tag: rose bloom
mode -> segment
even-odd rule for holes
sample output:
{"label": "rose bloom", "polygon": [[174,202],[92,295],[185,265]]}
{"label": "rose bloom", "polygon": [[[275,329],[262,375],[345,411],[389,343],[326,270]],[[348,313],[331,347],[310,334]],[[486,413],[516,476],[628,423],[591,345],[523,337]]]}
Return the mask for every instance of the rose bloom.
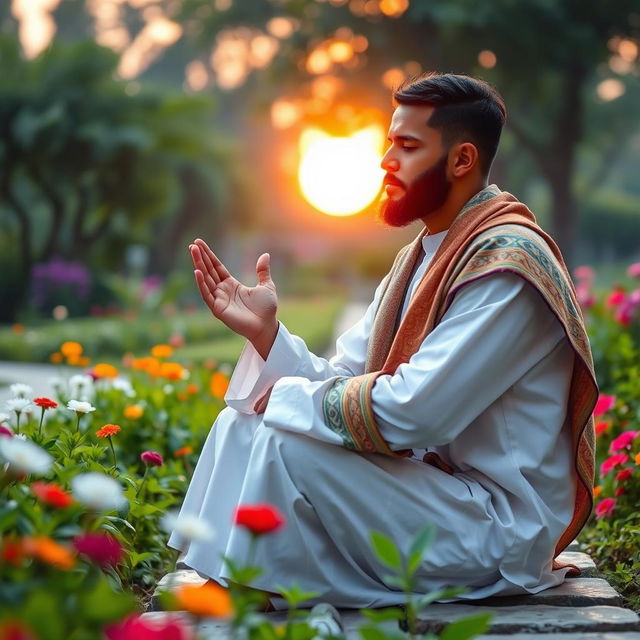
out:
{"label": "rose bloom", "polygon": [[144,414],[144,409],[139,405],[131,405],[126,407],[125,406],[123,413],[125,418],[133,420],[138,419]]}
{"label": "rose bloom", "polygon": [[34,482],[30,488],[33,493],[41,502],[57,508],[65,508],[73,503],[74,501],[71,495],[64,490],[60,485],[54,483]]}
{"label": "rose bloom", "polygon": [[164,463],[162,456],[159,453],[151,451],[146,451],[140,454],[140,458],[146,465],[151,466],[162,466]]}
{"label": "rose bloom", "polygon": [[614,453],[622,449],[629,448],[635,438],[640,434],[640,431],[626,431],[621,434],[612,441],[610,445],[610,453]]}
{"label": "rose bloom", "polygon": [[53,409],[57,407],[58,403],[48,398],[44,397],[40,397],[33,400],[34,404],[44,409]]}
{"label": "rose bloom", "polygon": [[607,474],[617,466],[626,463],[628,459],[628,455],[623,453],[615,454],[606,459],[602,464],[601,467],[600,475],[603,476]]}
{"label": "rose bloom", "polygon": [[241,505],[236,510],[234,519],[234,523],[238,525],[243,526],[255,535],[259,535],[272,532],[278,529],[286,523],[284,517],[273,505],[266,504]]}
{"label": "rose bloom", "polygon": [[193,585],[186,585],[178,588],[174,594],[178,608],[200,617],[206,617],[225,618],[230,617],[233,613],[233,605],[228,591],[222,587],[211,582],[208,582],[201,586]]}
{"label": "rose bloom", "polygon": [[599,519],[610,516],[613,512],[616,506],[617,502],[614,498],[605,498],[599,502],[596,507],[596,518]]}
{"label": "rose bloom", "polygon": [[113,424],[106,424],[96,432],[96,436],[100,438],[106,438],[110,436],[115,435],[120,432],[121,428],[119,425]]}
{"label": "rose bloom", "polygon": [[194,631],[178,617],[164,618],[160,620],[149,620],[142,617],[138,614],[132,614],[123,621],[105,627],[104,632],[106,640],[195,640]]}
{"label": "rose bloom", "polygon": [[600,394],[594,409],[593,413],[596,418],[604,414],[613,408],[615,404],[616,400],[616,396],[612,395],[608,396],[603,394]]}
{"label": "rose bloom", "polygon": [[114,567],[122,560],[124,553],[123,547],[117,539],[103,532],[91,532],[81,534],[73,539],[73,545],[77,552],[87,557],[93,562],[103,568]]}

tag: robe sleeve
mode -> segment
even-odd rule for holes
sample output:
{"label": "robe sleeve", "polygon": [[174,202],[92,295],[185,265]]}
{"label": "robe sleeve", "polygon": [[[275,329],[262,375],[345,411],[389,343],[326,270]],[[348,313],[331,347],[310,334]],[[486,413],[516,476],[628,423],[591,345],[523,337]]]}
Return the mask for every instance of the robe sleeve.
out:
{"label": "robe sleeve", "polygon": [[285,376],[295,376],[309,380],[318,381],[337,376],[355,376],[364,373],[368,341],[376,311],[386,280],[385,278],[376,289],[373,300],[360,320],[337,339],[335,356],[328,360],[311,353],[303,340],[297,336],[291,334],[284,325],[280,323],[276,339],[265,362],[257,352],[251,343],[247,342],[235,368],[225,398],[227,405],[245,414],[254,413],[253,407],[259,398],[277,381]]}
{"label": "robe sleeve", "polygon": [[[452,441],[498,398],[533,366],[549,354],[564,336],[562,326],[533,287],[514,274],[502,273],[483,278],[460,288],[438,326],[426,337],[417,353],[393,374],[380,376],[372,389],[373,413],[381,434],[392,450],[443,445]],[[325,392],[335,380],[312,382],[299,377],[284,377],[275,385],[264,418],[265,425],[295,432],[343,446],[342,438],[325,425],[323,402]]]}

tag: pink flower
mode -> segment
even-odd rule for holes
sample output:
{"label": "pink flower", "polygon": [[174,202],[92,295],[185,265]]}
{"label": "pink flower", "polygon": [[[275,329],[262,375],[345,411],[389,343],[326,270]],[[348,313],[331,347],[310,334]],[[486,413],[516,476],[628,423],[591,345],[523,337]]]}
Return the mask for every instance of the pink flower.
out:
{"label": "pink flower", "polygon": [[615,320],[621,325],[625,327],[630,325],[632,320],[632,314],[633,308],[628,305],[624,305],[624,306],[618,309],[614,315]]}
{"label": "pink flower", "polygon": [[629,266],[627,270],[627,274],[632,277],[640,277],[640,263],[634,263]]}
{"label": "pink flower", "polygon": [[640,431],[625,431],[611,442],[609,452],[614,453],[621,449],[628,448],[636,437],[640,434]]}
{"label": "pink flower", "polygon": [[593,268],[584,264],[583,266],[579,266],[574,269],[574,277],[579,281],[586,281],[590,283],[594,280],[595,276],[595,272]]}
{"label": "pink flower", "polygon": [[177,617],[158,621],[145,620],[138,614],[132,614],[123,621],[109,626],[104,629],[106,640],[194,640],[195,636],[191,628]]}
{"label": "pink flower", "polygon": [[604,476],[617,466],[626,463],[629,458],[628,454],[620,453],[611,456],[601,464],[600,476]]}
{"label": "pink flower", "polygon": [[124,554],[121,544],[113,537],[105,533],[97,532],[93,533],[85,533],[74,538],[73,545],[78,552],[103,568],[114,567],[121,561]]}
{"label": "pink flower", "polygon": [[630,468],[625,468],[617,473],[616,476],[616,480],[619,482],[623,482],[627,480],[632,474],[634,469]]}
{"label": "pink flower", "polygon": [[619,289],[616,289],[606,297],[606,305],[609,307],[616,307],[620,305],[625,302],[626,295],[624,291]]}
{"label": "pink flower", "polygon": [[589,308],[595,304],[595,297],[592,293],[589,288],[589,284],[584,282],[580,282],[576,287],[576,296],[579,303],[581,307],[585,309]]}
{"label": "pink flower", "polygon": [[145,451],[140,455],[140,459],[148,466],[162,466],[164,463],[162,456],[158,453],[153,451]]}
{"label": "pink flower", "polygon": [[596,518],[599,519],[606,516],[610,516],[613,512],[616,506],[617,502],[614,498],[605,498],[599,502],[596,507]]}
{"label": "pink flower", "polygon": [[615,404],[616,399],[615,395],[608,396],[600,393],[593,413],[596,418],[604,414],[613,408]]}
{"label": "pink flower", "polygon": [[7,427],[3,425],[0,425],[0,436],[11,437],[14,435],[12,431]]}

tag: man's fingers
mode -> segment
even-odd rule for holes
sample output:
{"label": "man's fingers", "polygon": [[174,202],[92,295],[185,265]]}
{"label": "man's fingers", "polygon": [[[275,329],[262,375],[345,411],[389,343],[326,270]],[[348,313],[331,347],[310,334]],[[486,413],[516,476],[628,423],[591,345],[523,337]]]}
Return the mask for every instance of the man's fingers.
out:
{"label": "man's fingers", "polygon": [[273,387],[271,387],[254,405],[254,410],[257,414],[261,414],[265,412],[270,398]]}
{"label": "man's fingers", "polygon": [[193,262],[195,268],[201,271],[205,274],[210,274],[211,277],[216,284],[221,280],[217,272],[208,260],[199,246],[192,243],[189,247]]}
{"label": "man's fingers", "polygon": [[258,279],[258,285],[264,285],[271,284],[272,282],[270,271],[270,255],[267,253],[263,253],[258,259],[256,265],[256,272]]}
{"label": "man's fingers", "polygon": [[206,305],[213,311],[215,301],[215,297],[211,289],[207,285],[205,281],[205,276],[201,270],[195,270],[194,273],[197,285],[202,298]]}
{"label": "man's fingers", "polygon": [[206,243],[201,239],[199,238],[195,240],[195,244],[200,248],[204,255],[204,259],[209,261],[210,267],[216,271],[221,280],[230,277],[230,273]]}

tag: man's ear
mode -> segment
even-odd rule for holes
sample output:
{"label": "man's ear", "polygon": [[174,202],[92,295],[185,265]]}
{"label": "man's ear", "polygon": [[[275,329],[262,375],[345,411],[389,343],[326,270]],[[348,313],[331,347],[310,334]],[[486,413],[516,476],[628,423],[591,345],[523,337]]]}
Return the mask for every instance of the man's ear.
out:
{"label": "man's ear", "polygon": [[469,142],[465,142],[453,146],[450,156],[451,176],[457,178],[461,178],[465,176],[478,165],[479,159],[478,151],[475,145]]}

